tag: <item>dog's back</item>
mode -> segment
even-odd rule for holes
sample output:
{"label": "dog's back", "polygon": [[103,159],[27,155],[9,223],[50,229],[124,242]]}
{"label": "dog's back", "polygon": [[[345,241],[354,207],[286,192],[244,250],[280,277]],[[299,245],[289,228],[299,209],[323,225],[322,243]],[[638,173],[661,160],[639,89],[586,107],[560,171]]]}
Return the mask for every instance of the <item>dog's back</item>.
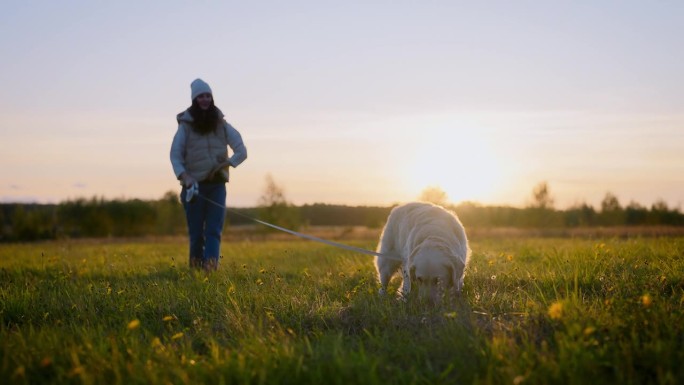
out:
{"label": "dog's back", "polygon": [[395,253],[400,255],[404,258],[421,242],[431,236],[437,236],[449,241],[458,243],[462,255],[467,256],[468,252],[466,235],[462,225],[455,215],[440,206],[422,202],[414,202],[393,208],[382,233],[378,247],[378,251],[382,253]]}

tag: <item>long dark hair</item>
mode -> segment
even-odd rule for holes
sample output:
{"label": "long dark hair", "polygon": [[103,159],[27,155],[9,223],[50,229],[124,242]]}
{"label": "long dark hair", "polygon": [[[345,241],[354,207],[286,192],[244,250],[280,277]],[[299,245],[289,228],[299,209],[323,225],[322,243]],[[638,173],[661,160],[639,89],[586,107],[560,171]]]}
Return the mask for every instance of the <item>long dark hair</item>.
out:
{"label": "long dark hair", "polygon": [[219,115],[217,107],[214,104],[213,97],[210,106],[207,110],[203,110],[199,105],[196,98],[195,98],[188,110],[193,119],[193,128],[200,134],[204,135],[213,131],[216,129],[219,121]]}

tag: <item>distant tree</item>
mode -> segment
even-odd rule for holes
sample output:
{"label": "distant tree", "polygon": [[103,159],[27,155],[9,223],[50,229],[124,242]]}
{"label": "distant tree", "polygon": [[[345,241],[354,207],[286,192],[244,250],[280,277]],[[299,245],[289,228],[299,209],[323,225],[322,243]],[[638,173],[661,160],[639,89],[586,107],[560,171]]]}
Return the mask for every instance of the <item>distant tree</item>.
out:
{"label": "distant tree", "polygon": [[185,217],[182,204],[179,200],[179,196],[177,192],[173,191],[167,191],[160,200],[153,202],[156,212],[156,223],[155,230],[157,234],[171,235],[182,234],[186,227]]}
{"label": "distant tree", "polygon": [[3,227],[2,234],[3,239],[19,241],[30,241],[55,238],[56,228],[55,209],[53,205],[23,204],[12,204],[13,208],[10,220],[11,222],[8,228]]}
{"label": "distant tree", "polygon": [[596,213],[593,207],[586,203],[583,203],[572,206],[565,211],[565,224],[571,227],[586,226],[590,226],[595,224],[596,220]]}
{"label": "distant tree", "polygon": [[660,199],[652,204],[650,213],[649,214],[649,218],[647,222],[650,224],[673,225],[681,224],[681,216],[677,209],[670,209],[665,201]]}
{"label": "distant tree", "polygon": [[75,200],[62,203],[58,208],[57,214],[64,235],[71,237],[103,237],[113,235],[113,220],[105,208],[106,202],[104,198],[92,197],[91,199],[79,198]]}
{"label": "distant tree", "polygon": [[601,211],[604,212],[618,211],[622,209],[618,199],[615,195],[610,192],[607,192],[604,198],[601,203]]}
{"label": "distant tree", "polygon": [[601,208],[600,221],[602,225],[621,225],[625,224],[626,220],[625,212],[621,206],[618,199],[615,195],[610,192],[607,192],[601,203]]}
{"label": "distant tree", "polygon": [[541,209],[553,209],[554,205],[554,199],[551,195],[547,182],[544,181],[535,186],[532,193],[533,195],[533,201],[531,207]]}
{"label": "distant tree", "polygon": [[[272,176],[269,173],[266,177],[266,186],[262,195],[259,199],[259,215],[262,220],[266,222],[293,230],[298,229],[301,223],[299,214],[297,208],[286,200],[284,189],[276,183]],[[262,230],[271,231],[271,228],[266,227]]]}
{"label": "distant tree", "polygon": [[651,208],[652,211],[658,211],[665,212],[669,211],[669,208],[667,204],[664,200],[660,199],[653,203],[653,204]]}
{"label": "distant tree", "polygon": [[563,224],[564,218],[554,211],[554,199],[551,194],[547,182],[543,181],[534,187],[532,193],[532,202],[525,211],[525,216],[523,222],[523,224],[530,226],[537,227],[558,226]]}
{"label": "distant tree", "polygon": [[427,202],[442,206],[446,206],[448,203],[448,196],[446,192],[437,186],[429,186],[422,191],[418,199],[423,202]]}
{"label": "distant tree", "polygon": [[625,223],[628,225],[642,225],[646,223],[648,219],[648,210],[637,202],[631,201],[625,208]]}

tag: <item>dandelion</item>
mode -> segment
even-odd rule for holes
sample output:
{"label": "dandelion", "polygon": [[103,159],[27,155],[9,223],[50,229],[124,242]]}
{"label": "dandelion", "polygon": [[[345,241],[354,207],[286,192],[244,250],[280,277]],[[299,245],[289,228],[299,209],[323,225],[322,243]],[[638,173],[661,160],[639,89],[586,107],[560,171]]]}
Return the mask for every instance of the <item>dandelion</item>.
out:
{"label": "dandelion", "polygon": [[137,329],[140,325],[140,321],[138,319],[134,319],[128,323],[128,329],[131,330]]}
{"label": "dandelion", "polygon": [[179,332],[175,334],[171,337],[172,340],[176,340],[182,338],[184,334],[181,332]]}
{"label": "dandelion", "polygon": [[644,294],[641,298],[641,302],[644,307],[648,307],[651,306],[652,302],[652,299],[650,295],[648,294]]}
{"label": "dandelion", "polygon": [[563,304],[560,302],[554,302],[549,308],[547,314],[548,312],[548,316],[552,319],[556,319],[556,320],[561,318],[563,314]]}
{"label": "dandelion", "polygon": [[155,348],[163,346],[163,345],[158,337],[156,337],[152,340],[151,345],[151,346]]}
{"label": "dandelion", "polygon": [[509,261],[509,262],[513,260],[513,255],[509,254],[506,257],[507,261]]}
{"label": "dandelion", "polygon": [[596,331],[596,328],[591,326],[584,328],[583,334],[588,337]]}
{"label": "dandelion", "polygon": [[173,316],[169,315],[164,317],[163,318],[162,320],[166,322],[168,321],[172,321],[174,318]]}

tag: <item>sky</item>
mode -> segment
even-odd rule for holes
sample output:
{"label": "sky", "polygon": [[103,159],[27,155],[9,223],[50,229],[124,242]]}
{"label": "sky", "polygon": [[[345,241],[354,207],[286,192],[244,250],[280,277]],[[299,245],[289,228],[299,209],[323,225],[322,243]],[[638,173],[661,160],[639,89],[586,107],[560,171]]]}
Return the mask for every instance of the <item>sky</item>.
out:
{"label": "sky", "polygon": [[436,186],[445,191],[452,202],[472,201],[487,205],[525,206],[531,202],[533,187],[545,181],[558,209],[584,203],[598,207],[605,194],[613,193],[624,206],[633,201],[647,207],[660,200],[681,209],[684,197],[684,2],[672,1],[312,1],[127,1],[11,1],[3,4],[0,22],[0,202],[52,203],[85,197],[159,199],[168,191],[180,192],[168,158],[171,141],[177,129],[175,115],[190,106],[190,82],[199,77],[211,84],[216,104],[241,134],[248,150],[248,160],[231,172],[227,206],[254,207],[264,192],[269,174],[293,204],[388,205],[415,200],[426,187]]}

